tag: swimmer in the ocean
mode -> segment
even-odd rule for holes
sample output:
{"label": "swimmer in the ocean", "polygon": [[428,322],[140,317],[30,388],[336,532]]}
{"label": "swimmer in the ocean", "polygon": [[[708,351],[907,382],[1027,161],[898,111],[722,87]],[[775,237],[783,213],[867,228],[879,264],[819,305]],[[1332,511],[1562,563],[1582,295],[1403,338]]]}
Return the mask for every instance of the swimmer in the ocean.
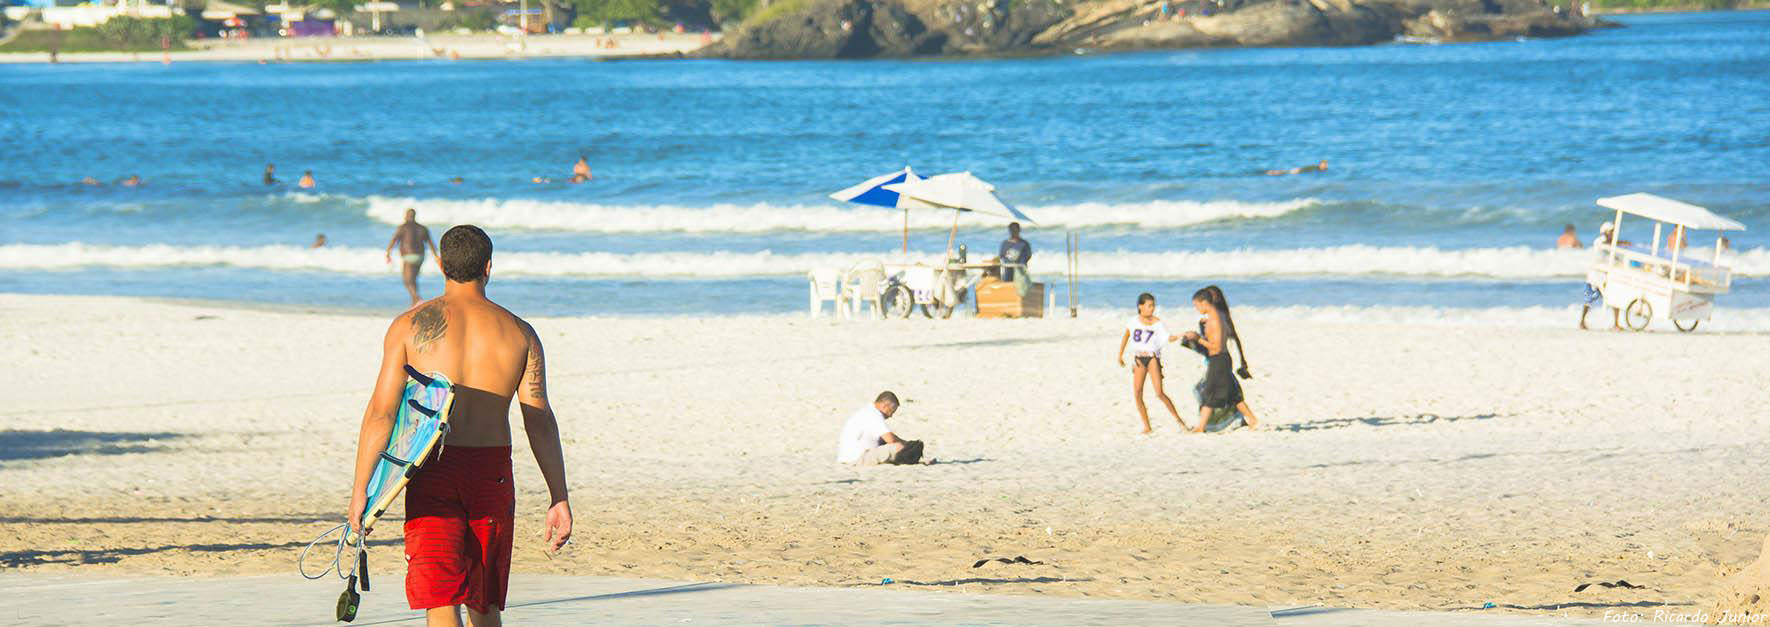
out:
{"label": "swimmer in the ocean", "polygon": [[1286,170],[1266,170],[1265,174],[1269,176],[1279,176],[1293,174],[1298,174],[1308,172],[1319,172],[1328,170],[1328,160],[1321,160],[1316,164],[1294,168]]}

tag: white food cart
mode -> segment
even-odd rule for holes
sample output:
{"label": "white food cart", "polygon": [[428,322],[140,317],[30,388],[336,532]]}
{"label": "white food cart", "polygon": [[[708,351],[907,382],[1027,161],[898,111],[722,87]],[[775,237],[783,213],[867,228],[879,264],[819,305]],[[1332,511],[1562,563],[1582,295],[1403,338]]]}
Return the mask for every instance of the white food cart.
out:
{"label": "white food cart", "polygon": [[[1723,231],[1746,229],[1741,223],[1714,213],[1705,208],[1645,193],[1599,198],[1596,204],[1615,211],[1609,242],[1600,241],[1586,281],[1600,291],[1607,307],[1619,309],[1628,328],[1637,331],[1644,330],[1656,316],[1667,318],[1681,331],[1692,331],[1711,316],[1715,297],[1730,290],[1731,270],[1722,236]],[[1651,240],[1631,242],[1625,216],[1637,216],[1653,222]],[[1715,231],[1714,246],[1691,247],[1690,231]],[[1637,238],[1645,234],[1644,223],[1633,231]]]}

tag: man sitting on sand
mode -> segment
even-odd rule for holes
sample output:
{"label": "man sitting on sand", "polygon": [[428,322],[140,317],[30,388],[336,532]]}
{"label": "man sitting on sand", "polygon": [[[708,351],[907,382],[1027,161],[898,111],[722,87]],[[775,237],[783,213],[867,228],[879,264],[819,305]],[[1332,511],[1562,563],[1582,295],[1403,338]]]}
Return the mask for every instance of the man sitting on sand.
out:
{"label": "man sitting on sand", "polygon": [[373,393],[362,420],[348,520],[359,531],[369,479],[391,433],[406,381],[405,367],[447,375],[456,388],[444,449],[415,474],[405,490],[406,594],[410,608],[425,610],[429,625],[460,625],[460,608],[465,604],[472,626],[499,625],[507,594],[515,509],[508,411],[512,398],[520,403],[524,430],[551,497],[544,524],[547,547],[556,552],[571,538],[572,524],[558,425],[548,399],[543,347],[535,328],[486,297],[493,244],[480,228],[464,225],[451,228],[442,238],[439,260],[447,280],[444,295],[398,316],[389,327]]}
{"label": "man sitting on sand", "polygon": [[872,405],[858,410],[848,418],[839,439],[837,462],[846,464],[867,465],[892,464],[914,464],[920,460],[923,450],[923,442],[901,440],[886,424],[886,420],[892,417],[899,406],[899,400],[893,392],[885,391],[879,394]]}

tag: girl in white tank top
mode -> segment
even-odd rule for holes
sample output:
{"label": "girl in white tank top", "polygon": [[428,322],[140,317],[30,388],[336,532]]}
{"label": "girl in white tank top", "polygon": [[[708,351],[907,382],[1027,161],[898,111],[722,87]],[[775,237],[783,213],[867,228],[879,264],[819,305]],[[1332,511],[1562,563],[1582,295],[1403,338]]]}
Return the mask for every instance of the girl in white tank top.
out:
{"label": "girl in white tank top", "polygon": [[1165,344],[1179,338],[1169,333],[1162,321],[1155,316],[1155,300],[1152,294],[1145,293],[1140,295],[1137,302],[1138,316],[1131,319],[1127,324],[1117,358],[1121,367],[1125,366],[1124,354],[1127,347],[1131,348],[1134,361],[1133,372],[1133,395],[1143,427],[1142,434],[1148,434],[1152,431],[1143,397],[1145,379],[1153,382],[1156,394],[1184,430],[1190,430],[1163,389],[1162,368],[1160,353]]}

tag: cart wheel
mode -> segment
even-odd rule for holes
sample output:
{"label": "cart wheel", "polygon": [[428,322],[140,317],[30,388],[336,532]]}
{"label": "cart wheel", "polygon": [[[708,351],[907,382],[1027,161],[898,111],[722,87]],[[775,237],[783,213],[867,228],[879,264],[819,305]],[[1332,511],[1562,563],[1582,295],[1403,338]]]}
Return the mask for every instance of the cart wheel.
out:
{"label": "cart wheel", "polygon": [[881,301],[884,306],[883,316],[888,319],[892,318],[905,319],[909,317],[914,306],[913,296],[908,288],[900,284],[896,284],[888,287],[882,296]]}
{"label": "cart wheel", "polygon": [[1624,312],[1625,322],[1628,328],[1634,331],[1641,331],[1646,329],[1652,317],[1652,305],[1640,297],[1629,303]]}
{"label": "cart wheel", "polygon": [[1701,320],[1692,320],[1688,322],[1688,326],[1683,322],[1673,318],[1672,323],[1680,332],[1690,332],[1695,330],[1699,324]]}

